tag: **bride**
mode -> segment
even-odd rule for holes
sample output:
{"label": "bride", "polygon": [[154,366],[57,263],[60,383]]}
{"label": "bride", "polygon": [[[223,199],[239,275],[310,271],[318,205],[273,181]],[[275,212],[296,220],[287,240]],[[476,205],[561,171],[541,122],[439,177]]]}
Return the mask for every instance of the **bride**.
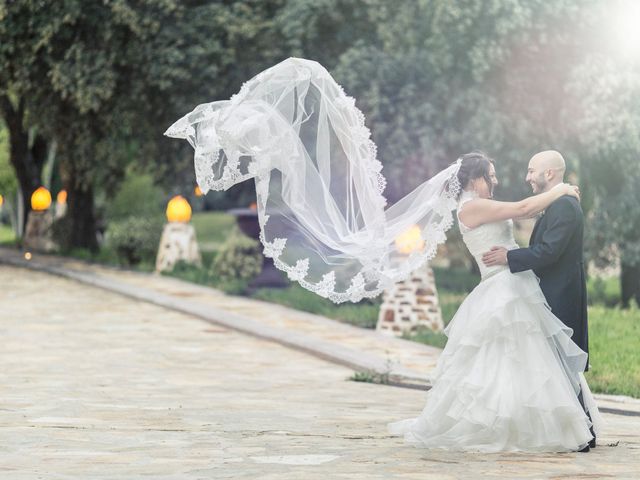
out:
{"label": "bride", "polygon": [[[165,135],[187,139],[195,150],[194,160],[197,181],[203,192],[226,189],[249,178],[255,181],[257,212],[264,253],[294,282],[336,303],[375,297],[433,258],[453,224],[456,211],[466,246],[476,258],[495,245],[515,249],[511,219],[534,215],[563,194],[578,196],[577,188],[565,185],[519,202],[497,202],[490,199],[496,179],[493,163],[482,154],[468,153],[386,209],[385,179],[361,111],[321,65],[310,60],[290,58],[254,76],[230,100],[201,104],[166,130]],[[389,424],[391,431],[420,446],[488,451],[567,451],[583,449],[591,441],[591,422],[576,397],[580,389],[597,431],[597,409],[582,374],[587,357],[571,340],[571,331],[550,312],[533,272],[511,274],[506,267],[486,267],[479,261],[483,280],[466,299],[447,328],[449,340],[439,360],[433,387],[428,393],[426,408],[419,417]],[[398,243],[414,232],[419,232],[408,255],[401,253]]]}

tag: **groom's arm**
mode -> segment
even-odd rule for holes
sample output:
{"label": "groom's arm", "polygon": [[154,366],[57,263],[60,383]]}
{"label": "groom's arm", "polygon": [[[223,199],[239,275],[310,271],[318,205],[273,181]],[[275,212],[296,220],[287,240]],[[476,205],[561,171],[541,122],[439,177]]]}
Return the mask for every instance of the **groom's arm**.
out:
{"label": "groom's arm", "polygon": [[578,215],[575,207],[569,197],[562,197],[551,205],[547,210],[547,227],[542,236],[542,240],[527,248],[514,249],[507,252],[507,263],[512,273],[543,268],[556,262],[565,250],[578,223]]}

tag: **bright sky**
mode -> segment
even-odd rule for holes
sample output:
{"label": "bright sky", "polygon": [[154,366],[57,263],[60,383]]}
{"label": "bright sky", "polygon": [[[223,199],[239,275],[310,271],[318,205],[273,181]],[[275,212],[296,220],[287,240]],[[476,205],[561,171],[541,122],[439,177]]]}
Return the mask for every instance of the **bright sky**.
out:
{"label": "bright sky", "polygon": [[640,57],[640,0],[619,0],[616,4],[613,17],[613,33],[616,43],[616,49],[618,49],[622,56],[636,58]]}

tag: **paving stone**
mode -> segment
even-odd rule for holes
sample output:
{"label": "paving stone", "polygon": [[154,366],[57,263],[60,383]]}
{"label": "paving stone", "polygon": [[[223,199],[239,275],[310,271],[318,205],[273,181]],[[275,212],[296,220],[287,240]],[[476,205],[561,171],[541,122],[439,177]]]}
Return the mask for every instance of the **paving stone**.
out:
{"label": "paving stone", "polygon": [[[0,329],[2,336],[0,359],[0,479],[193,479],[228,478],[317,479],[541,478],[640,478],[640,417],[605,413],[606,427],[598,447],[587,454],[479,454],[417,449],[386,433],[386,423],[418,414],[424,403],[424,391],[348,381],[352,369],[219,326],[215,327],[195,317],[56,276],[0,265]],[[611,400],[606,404],[635,408],[633,404]]]}

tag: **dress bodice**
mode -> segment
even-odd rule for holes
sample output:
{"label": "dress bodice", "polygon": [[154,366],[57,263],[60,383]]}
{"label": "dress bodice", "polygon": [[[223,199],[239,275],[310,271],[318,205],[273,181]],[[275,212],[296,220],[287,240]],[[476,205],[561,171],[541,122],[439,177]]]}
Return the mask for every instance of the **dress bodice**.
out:
{"label": "dress bodice", "polygon": [[[508,270],[507,266],[501,265],[490,267],[486,267],[482,260],[482,255],[493,247],[498,246],[504,247],[510,250],[519,247],[514,238],[513,231],[513,222],[511,219],[502,221],[484,224],[474,228],[467,228],[458,217],[458,222],[464,243],[474,258],[479,267],[482,279],[484,279],[503,270]],[[459,213],[465,203],[478,197],[474,192],[463,191],[458,204],[457,213]]]}

